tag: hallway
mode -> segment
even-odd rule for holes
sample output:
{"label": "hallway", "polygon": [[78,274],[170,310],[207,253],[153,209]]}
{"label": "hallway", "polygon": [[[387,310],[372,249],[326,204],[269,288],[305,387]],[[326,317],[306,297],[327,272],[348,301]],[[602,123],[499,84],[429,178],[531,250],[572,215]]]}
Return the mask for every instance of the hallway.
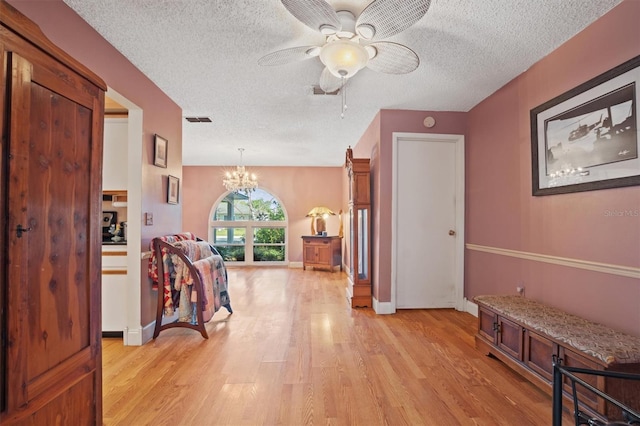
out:
{"label": "hallway", "polygon": [[[170,329],[142,347],[123,347],[120,339],[103,339],[104,425],[301,425],[305,424],[362,425],[551,425],[551,398],[499,362],[476,351],[474,347],[475,316],[450,310],[404,310],[394,315],[376,316],[371,309],[351,309],[344,295],[346,274],[283,268],[229,268],[230,293],[234,314],[230,316],[222,308],[207,326],[210,338],[204,341],[198,332],[186,329]],[[570,424],[570,417],[565,415],[565,424]]]}

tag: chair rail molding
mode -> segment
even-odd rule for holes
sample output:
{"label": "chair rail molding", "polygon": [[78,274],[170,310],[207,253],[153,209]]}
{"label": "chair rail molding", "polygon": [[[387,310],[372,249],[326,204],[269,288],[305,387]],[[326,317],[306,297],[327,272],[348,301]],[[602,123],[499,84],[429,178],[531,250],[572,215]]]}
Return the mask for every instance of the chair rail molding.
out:
{"label": "chair rail molding", "polygon": [[498,255],[506,256],[535,261],[594,271],[604,273],[639,279],[640,279],[640,268],[627,266],[610,264],[548,255],[486,246],[467,243],[465,247],[469,250],[491,253]]}

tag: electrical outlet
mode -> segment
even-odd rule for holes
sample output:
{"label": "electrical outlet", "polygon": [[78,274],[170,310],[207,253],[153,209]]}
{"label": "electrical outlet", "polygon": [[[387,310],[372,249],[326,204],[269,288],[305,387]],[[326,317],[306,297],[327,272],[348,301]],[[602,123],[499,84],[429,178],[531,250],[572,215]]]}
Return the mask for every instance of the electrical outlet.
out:
{"label": "electrical outlet", "polygon": [[145,225],[148,226],[152,226],[153,224],[153,213],[145,213]]}
{"label": "electrical outlet", "polygon": [[525,288],[522,286],[518,286],[517,288],[516,286],[517,293],[522,296],[524,296],[524,294]]}

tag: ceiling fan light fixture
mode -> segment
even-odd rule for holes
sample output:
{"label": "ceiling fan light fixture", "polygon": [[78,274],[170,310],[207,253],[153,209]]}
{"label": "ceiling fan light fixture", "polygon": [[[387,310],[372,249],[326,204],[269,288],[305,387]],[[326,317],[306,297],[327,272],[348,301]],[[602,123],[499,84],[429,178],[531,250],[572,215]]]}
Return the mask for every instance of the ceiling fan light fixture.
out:
{"label": "ceiling fan light fixture", "polygon": [[369,59],[369,54],[365,47],[354,41],[343,39],[340,39],[326,43],[320,51],[320,60],[329,70],[333,75],[339,78],[350,78],[366,65]]}
{"label": "ceiling fan light fixture", "polygon": [[375,35],[376,31],[374,26],[369,24],[362,24],[357,26],[356,31],[358,35],[364,39],[369,40],[371,40]]}

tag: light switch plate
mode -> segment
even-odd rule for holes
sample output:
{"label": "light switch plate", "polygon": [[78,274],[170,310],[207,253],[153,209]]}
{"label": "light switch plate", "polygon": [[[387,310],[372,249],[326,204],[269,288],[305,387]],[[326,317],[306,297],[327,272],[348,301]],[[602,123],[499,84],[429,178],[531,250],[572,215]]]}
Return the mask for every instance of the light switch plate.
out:
{"label": "light switch plate", "polygon": [[145,212],[145,224],[146,226],[150,226],[153,225],[153,213],[151,213],[147,212],[146,214]]}

